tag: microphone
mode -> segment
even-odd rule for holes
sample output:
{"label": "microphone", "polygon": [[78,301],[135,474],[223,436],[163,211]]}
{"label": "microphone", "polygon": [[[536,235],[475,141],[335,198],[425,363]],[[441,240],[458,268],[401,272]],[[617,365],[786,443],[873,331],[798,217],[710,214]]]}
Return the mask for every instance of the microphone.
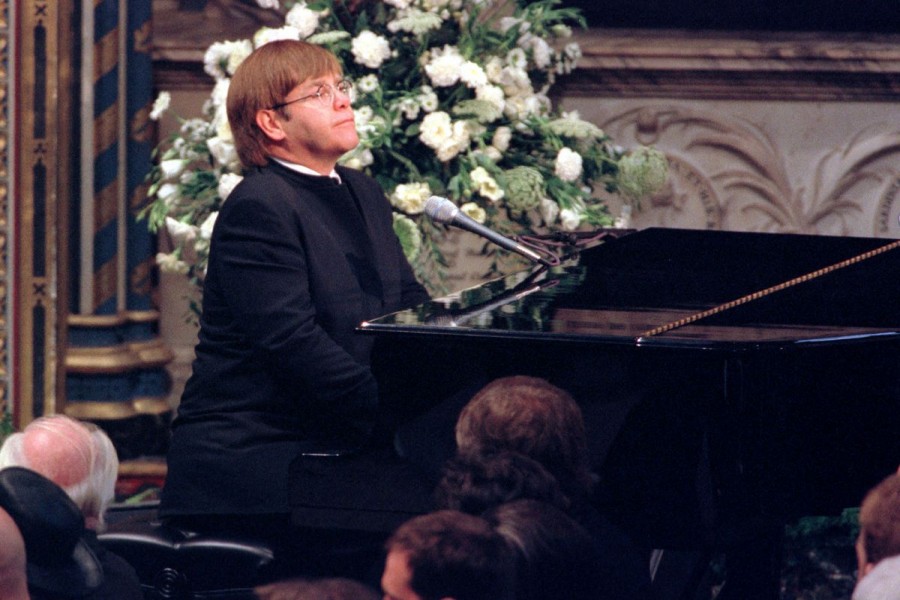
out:
{"label": "microphone", "polygon": [[431,196],[425,203],[424,212],[430,219],[438,223],[455,226],[480,236],[507,250],[517,253],[533,261],[550,266],[552,264],[536,252],[520,243],[504,236],[480,224],[466,215],[451,201],[445,198],[437,196]]}

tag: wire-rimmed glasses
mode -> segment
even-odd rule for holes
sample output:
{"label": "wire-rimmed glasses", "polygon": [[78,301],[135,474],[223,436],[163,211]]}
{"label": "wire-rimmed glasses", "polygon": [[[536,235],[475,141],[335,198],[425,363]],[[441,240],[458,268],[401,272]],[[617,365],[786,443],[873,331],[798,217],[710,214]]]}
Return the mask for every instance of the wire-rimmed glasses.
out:
{"label": "wire-rimmed glasses", "polygon": [[353,87],[353,83],[349,79],[344,79],[333,85],[331,84],[323,84],[318,87],[314,93],[302,97],[287,101],[271,106],[270,109],[275,110],[297,102],[312,99],[322,107],[330,106],[334,100],[336,92],[348,97]]}

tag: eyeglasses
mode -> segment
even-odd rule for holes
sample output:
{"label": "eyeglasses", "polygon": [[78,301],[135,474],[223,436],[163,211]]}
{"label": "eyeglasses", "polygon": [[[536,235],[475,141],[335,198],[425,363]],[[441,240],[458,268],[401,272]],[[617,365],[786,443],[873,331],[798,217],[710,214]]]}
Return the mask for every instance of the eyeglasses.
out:
{"label": "eyeglasses", "polygon": [[330,106],[334,100],[336,92],[348,97],[353,87],[353,83],[349,79],[344,79],[334,85],[328,84],[323,84],[318,87],[314,93],[306,96],[274,105],[269,108],[275,110],[294,103],[310,99],[315,99],[319,106],[324,107]]}

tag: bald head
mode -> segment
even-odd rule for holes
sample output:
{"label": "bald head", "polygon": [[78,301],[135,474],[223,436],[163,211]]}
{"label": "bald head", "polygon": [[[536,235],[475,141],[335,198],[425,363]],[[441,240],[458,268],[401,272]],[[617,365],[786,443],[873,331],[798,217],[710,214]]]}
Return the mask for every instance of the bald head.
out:
{"label": "bald head", "polygon": [[78,422],[63,416],[54,415],[40,418],[29,424],[21,434],[22,453],[27,461],[28,465],[22,465],[39,473],[65,489],[86,479],[90,474],[92,462],[92,443],[89,430]]}
{"label": "bald head", "polygon": [[113,498],[118,468],[118,458],[112,442],[103,431],[91,423],[82,422],[60,414],[40,417],[27,425],[23,431],[10,435],[0,448],[0,468],[15,466],[27,468],[42,475],[64,489],[80,509],[92,528],[102,524],[103,514]]}

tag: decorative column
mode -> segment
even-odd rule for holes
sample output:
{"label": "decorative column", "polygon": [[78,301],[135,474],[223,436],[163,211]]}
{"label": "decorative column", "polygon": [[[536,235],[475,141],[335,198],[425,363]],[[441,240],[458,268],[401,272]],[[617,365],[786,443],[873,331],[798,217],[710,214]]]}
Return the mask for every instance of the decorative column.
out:
{"label": "decorative column", "polygon": [[96,0],[82,5],[80,157],[80,190],[78,204],[78,243],[70,262],[72,271],[66,358],[65,412],[73,417],[100,422],[115,440],[121,458],[164,453],[169,410],[168,402],[169,380],[165,367],[173,356],[158,337],[158,314],[152,304],[154,240],[138,215],[146,200],[145,177],[150,168],[153,137],[148,115],[152,104],[150,0]]}
{"label": "decorative column", "polygon": [[13,43],[13,26],[10,2],[6,0],[0,0],[0,224],[0,287],[2,291],[0,295],[0,436],[11,426],[14,407],[12,403],[11,384],[12,368],[11,355],[10,300],[8,290],[12,289],[10,262],[11,218],[12,166],[14,162],[14,129],[10,118],[11,112],[11,100],[14,96],[14,73],[15,63],[12,59]]}

